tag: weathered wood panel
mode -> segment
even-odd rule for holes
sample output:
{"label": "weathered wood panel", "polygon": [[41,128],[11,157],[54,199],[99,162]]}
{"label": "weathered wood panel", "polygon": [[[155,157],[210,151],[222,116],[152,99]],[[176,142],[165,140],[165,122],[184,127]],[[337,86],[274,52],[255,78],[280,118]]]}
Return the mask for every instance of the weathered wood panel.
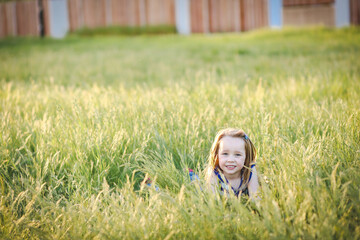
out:
{"label": "weathered wood panel", "polygon": [[44,13],[44,27],[45,35],[48,36],[50,35],[50,16],[49,7],[49,3],[48,1],[50,0],[42,0],[42,5]]}
{"label": "weathered wood panel", "polygon": [[17,34],[16,12],[16,2],[8,2],[6,3],[1,3],[0,6],[0,22],[1,30],[0,37],[12,36],[16,36]]}
{"label": "weathered wood panel", "polygon": [[85,26],[84,21],[83,1],[84,0],[68,0],[68,5],[69,23],[69,27],[70,31],[74,31],[77,29],[82,28]]}
{"label": "weathered wood panel", "polygon": [[264,27],[268,26],[268,1],[266,0],[241,0],[240,4],[241,20],[241,29],[242,31],[246,31]]}
{"label": "weathered wood panel", "polygon": [[309,25],[322,25],[331,27],[335,26],[335,11],[334,4],[322,4],[315,7],[311,5],[302,5],[286,7],[283,8],[283,21],[284,25],[300,26]]}
{"label": "weathered wood panel", "polygon": [[350,0],[350,21],[352,25],[360,25],[360,0]]}
{"label": "weathered wood panel", "polygon": [[210,0],[208,4],[209,10],[209,15],[208,13],[209,19],[209,31],[212,32],[216,32],[220,31],[220,26],[219,22],[220,16],[220,12],[219,1],[217,0]]}
{"label": "weathered wood panel", "polygon": [[119,0],[115,1],[111,1],[112,9],[112,24],[114,25],[118,25],[123,26],[127,25],[127,20],[126,22],[127,17],[126,0]]}
{"label": "weathered wood panel", "polygon": [[149,25],[175,25],[175,5],[174,0],[146,0],[146,2],[145,6],[147,19],[146,24]]}
{"label": "weathered wood panel", "polygon": [[161,25],[175,25],[175,9],[174,0],[68,0],[70,24],[70,30],[73,31],[82,27],[87,27],[91,28],[98,27],[102,27],[110,25],[127,26]]}
{"label": "weathered wood panel", "polygon": [[268,26],[268,1],[266,0],[192,0],[190,5],[191,11],[191,26],[192,32],[226,32],[245,31]]}
{"label": "weathered wood panel", "polygon": [[16,2],[16,25],[17,35],[24,36],[38,36],[39,34],[39,23],[38,8],[37,1],[24,1],[20,2]]}
{"label": "weathered wood panel", "polygon": [[[283,0],[283,6],[290,6],[307,5],[322,4],[326,4],[333,3],[336,1],[334,0]],[[339,0],[341,1],[343,0]]]}
{"label": "weathered wood panel", "polygon": [[6,36],[6,22],[5,7],[4,5],[0,5],[0,38],[2,38]]}
{"label": "weathered wood panel", "polygon": [[105,14],[106,4],[104,0],[83,0],[84,21],[84,26],[90,28],[94,28],[99,27],[106,26],[106,19]]}
{"label": "weathered wood panel", "polygon": [[191,24],[190,22],[191,28],[191,32],[194,33],[203,33],[204,31],[204,19],[203,21],[204,15],[203,16],[204,1],[202,0],[191,0],[190,3],[190,16]]}

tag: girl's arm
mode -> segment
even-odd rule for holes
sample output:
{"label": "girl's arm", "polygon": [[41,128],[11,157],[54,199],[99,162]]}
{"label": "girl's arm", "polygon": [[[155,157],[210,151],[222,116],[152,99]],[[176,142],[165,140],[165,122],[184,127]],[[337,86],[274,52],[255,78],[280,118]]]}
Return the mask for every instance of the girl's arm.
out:
{"label": "girl's arm", "polygon": [[259,200],[260,199],[257,195],[257,193],[259,186],[257,172],[255,167],[256,166],[252,167],[252,176],[248,185],[249,195],[250,198],[255,200]]}

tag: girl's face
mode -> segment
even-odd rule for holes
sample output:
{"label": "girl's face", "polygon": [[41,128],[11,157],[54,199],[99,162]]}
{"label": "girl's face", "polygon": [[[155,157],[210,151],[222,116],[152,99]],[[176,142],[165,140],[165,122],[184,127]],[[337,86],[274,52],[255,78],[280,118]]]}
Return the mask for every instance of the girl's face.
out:
{"label": "girl's face", "polygon": [[226,136],[220,140],[218,156],[219,158],[219,166],[223,172],[224,176],[228,178],[240,177],[240,172],[244,165],[246,156],[245,147],[245,142],[242,138]]}

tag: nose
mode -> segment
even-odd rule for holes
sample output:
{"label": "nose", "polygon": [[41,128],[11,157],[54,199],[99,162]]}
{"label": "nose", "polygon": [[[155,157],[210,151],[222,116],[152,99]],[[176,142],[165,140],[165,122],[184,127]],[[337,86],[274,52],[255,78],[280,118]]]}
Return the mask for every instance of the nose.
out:
{"label": "nose", "polygon": [[231,155],[229,156],[227,161],[230,162],[234,162],[235,160],[234,161],[234,157],[235,156]]}

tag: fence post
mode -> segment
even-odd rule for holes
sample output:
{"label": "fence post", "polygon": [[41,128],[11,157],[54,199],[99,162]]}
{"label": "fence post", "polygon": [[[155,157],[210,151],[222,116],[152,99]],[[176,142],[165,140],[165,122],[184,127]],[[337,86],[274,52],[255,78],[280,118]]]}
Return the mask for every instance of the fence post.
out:
{"label": "fence post", "polygon": [[282,4],[282,0],[269,0],[268,3],[268,9],[269,15],[268,13],[269,19],[269,26],[272,28],[281,28],[283,24],[282,21],[282,12],[283,8]]}
{"label": "fence post", "polygon": [[349,0],[336,0],[335,3],[335,22],[336,27],[340,27],[349,26],[350,24],[350,5]]}
{"label": "fence post", "polygon": [[67,0],[49,0],[50,24],[50,35],[55,38],[64,38],[69,30],[69,16],[68,11]]}
{"label": "fence post", "polygon": [[190,5],[189,0],[176,0],[175,3],[175,9],[176,23],[176,27],[179,34],[186,34],[186,35],[191,33],[190,26]]}

